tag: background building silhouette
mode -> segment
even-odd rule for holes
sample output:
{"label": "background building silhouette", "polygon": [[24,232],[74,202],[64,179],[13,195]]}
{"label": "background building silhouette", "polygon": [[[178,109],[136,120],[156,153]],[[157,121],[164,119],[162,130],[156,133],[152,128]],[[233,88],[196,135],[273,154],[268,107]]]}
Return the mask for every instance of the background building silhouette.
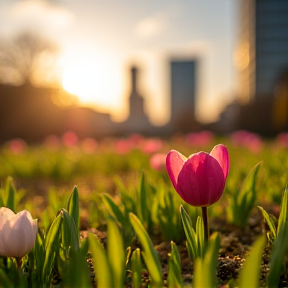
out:
{"label": "background building silhouette", "polygon": [[235,60],[239,76],[239,82],[238,93],[241,99],[248,101],[254,98],[263,97],[269,97],[273,92],[276,82],[281,74],[288,66],[288,1],[284,0],[239,0],[240,5],[239,26],[240,30],[238,47],[236,51]]}
{"label": "background building silhouette", "polygon": [[192,131],[195,127],[196,123],[195,118],[195,110],[196,88],[196,79],[197,63],[194,59],[192,60],[172,60],[170,64],[171,70],[171,115],[170,126],[173,132],[187,132]]}

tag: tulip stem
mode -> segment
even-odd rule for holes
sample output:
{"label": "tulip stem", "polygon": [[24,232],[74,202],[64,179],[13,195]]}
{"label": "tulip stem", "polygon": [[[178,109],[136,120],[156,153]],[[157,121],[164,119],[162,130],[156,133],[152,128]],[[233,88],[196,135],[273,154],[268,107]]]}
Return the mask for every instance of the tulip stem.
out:
{"label": "tulip stem", "polygon": [[21,270],[22,262],[22,257],[17,257],[15,258],[16,260],[17,266],[19,270]]}
{"label": "tulip stem", "polygon": [[201,207],[202,209],[202,215],[204,226],[205,239],[208,243],[209,237],[210,239],[210,234],[209,227],[208,218],[207,207]]}

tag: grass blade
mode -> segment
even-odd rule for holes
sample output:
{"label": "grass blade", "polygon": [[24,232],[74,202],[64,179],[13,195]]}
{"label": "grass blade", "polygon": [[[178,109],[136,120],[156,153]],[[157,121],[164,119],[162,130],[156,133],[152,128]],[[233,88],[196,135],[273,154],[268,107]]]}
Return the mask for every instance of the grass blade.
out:
{"label": "grass blade", "polygon": [[184,230],[186,236],[187,242],[187,247],[190,258],[195,259],[197,258],[198,254],[198,247],[197,236],[192,226],[191,218],[189,216],[182,205],[180,205],[180,213]]}
{"label": "grass blade", "polygon": [[70,195],[67,206],[67,210],[70,215],[74,221],[75,222],[76,230],[77,231],[79,231],[79,195],[77,187],[75,186],[71,194]]}
{"label": "grass blade", "polygon": [[8,177],[6,181],[6,185],[5,189],[6,189],[7,200],[6,207],[11,209],[11,210],[15,212],[15,206],[14,202],[15,190],[12,183],[13,179],[10,177]]}
{"label": "grass blade", "polygon": [[125,262],[124,249],[123,245],[122,236],[115,221],[111,219],[108,219],[107,222],[108,227],[107,232],[108,259],[110,264],[111,270],[113,274],[113,287],[118,288],[123,288],[124,286],[125,270]]}
{"label": "grass blade", "polygon": [[45,238],[45,259],[43,267],[42,276],[42,277],[46,283],[50,281],[49,280],[51,276],[53,266],[55,258],[55,255],[59,248],[59,237],[60,229],[62,222],[63,218],[62,217],[62,212],[60,212],[57,217],[56,217],[52,223],[48,232]]}
{"label": "grass blade", "polygon": [[273,221],[266,211],[260,206],[257,206],[266,222],[270,229],[270,230],[272,237],[273,241],[276,237],[276,232],[274,223],[271,221]]}
{"label": "grass blade", "polygon": [[253,287],[255,288],[260,287],[259,279],[261,267],[261,261],[263,253],[263,249],[266,242],[266,239],[265,235],[261,235],[253,244],[251,248],[251,252],[249,256],[247,258],[239,275],[239,283],[238,287],[241,288]]}
{"label": "grass blade", "polygon": [[287,187],[286,187],[282,197],[281,206],[280,214],[279,217],[277,229],[277,236],[279,233],[283,226],[284,228],[286,221],[287,223],[287,213],[288,199],[287,195],[288,191],[287,192]]}
{"label": "grass blade", "polygon": [[195,268],[194,273],[193,288],[212,288],[216,287],[216,275],[218,258],[218,254],[220,243],[220,241],[218,233],[213,233],[210,238],[206,252],[204,258],[197,258],[195,261]]}
{"label": "grass blade", "polygon": [[103,246],[95,235],[91,234],[88,235],[89,246],[92,256],[94,267],[96,278],[97,286],[98,288],[102,288],[113,287],[112,283],[113,283],[112,277],[113,277],[106,252]]}
{"label": "grass blade", "polygon": [[141,288],[142,272],[142,266],[140,250],[138,247],[132,254],[131,258],[132,272],[132,287],[135,288]]}
{"label": "grass blade", "polygon": [[79,249],[79,234],[77,229],[76,228],[75,221],[65,209],[61,209],[61,211],[63,216],[62,231],[62,240],[64,243],[64,247],[68,249],[71,246],[72,249],[77,250]]}
{"label": "grass blade", "polygon": [[267,286],[270,288],[277,288],[279,284],[280,278],[281,273],[283,268],[283,261],[286,256],[287,258],[288,244],[288,223],[286,222],[282,227],[276,239],[273,244],[271,256],[270,261],[270,269],[269,273],[267,277]]}
{"label": "grass blade", "polygon": [[183,282],[181,272],[181,261],[178,249],[176,245],[172,240],[171,243],[171,252],[169,256],[168,277],[168,288],[179,288],[183,287]]}
{"label": "grass blade", "polygon": [[129,213],[130,220],[136,234],[143,248],[143,252],[142,252],[147,268],[148,271],[151,278],[151,287],[163,287],[162,274],[161,264],[160,261],[159,256],[155,249],[153,244],[148,234],[140,221],[135,214],[131,213]]}

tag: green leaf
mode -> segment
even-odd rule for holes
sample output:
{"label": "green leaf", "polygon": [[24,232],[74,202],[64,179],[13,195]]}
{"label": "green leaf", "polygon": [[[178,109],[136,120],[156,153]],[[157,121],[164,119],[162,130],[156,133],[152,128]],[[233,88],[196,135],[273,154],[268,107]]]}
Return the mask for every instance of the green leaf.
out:
{"label": "green leaf", "polygon": [[90,250],[92,254],[92,256],[97,285],[98,288],[102,288],[113,287],[112,282],[113,284],[113,275],[111,272],[111,270],[106,252],[103,246],[95,235],[89,233],[88,237]]}
{"label": "green leaf", "polygon": [[12,183],[13,179],[10,177],[8,177],[6,181],[6,188],[7,200],[6,207],[10,209],[15,212],[14,198],[15,190]]}
{"label": "green leaf", "polygon": [[86,256],[81,249],[76,250],[72,249],[70,251],[70,258],[68,264],[67,262],[68,266],[66,269],[63,269],[63,274],[62,272],[61,277],[63,280],[61,287],[66,288],[91,287],[90,286],[91,280],[90,278],[88,266],[86,260]]}
{"label": "green leaf", "polygon": [[55,255],[59,248],[59,237],[60,229],[62,222],[63,218],[62,217],[62,212],[60,212],[57,217],[56,217],[52,223],[48,232],[45,238],[45,259],[43,267],[42,276],[42,278],[46,280],[44,281],[49,281],[49,280],[51,276],[53,266],[55,258]]}
{"label": "green leaf", "polygon": [[265,235],[261,235],[252,245],[250,254],[245,261],[244,265],[239,274],[239,283],[238,287],[241,288],[253,287],[255,288],[260,287],[259,278],[260,277],[261,263],[263,252],[264,246],[266,242],[266,238]]}
{"label": "green leaf", "polygon": [[117,220],[120,224],[124,227],[127,222],[127,221],[121,210],[117,204],[116,204],[111,196],[105,193],[102,195],[102,199],[105,206],[108,210],[111,215],[114,215]]}
{"label": "green leaf", "polygon": [[195,261],[194,275],[193,284],[193,288],[212,288],[216,287],[216,275],[218,259],[218,254],[220,243],[219,235],[216,232],[211,235],[208,245],[208,247],[205,254],[204,259],[198,257]]}
{"label": "green leaf", "polygon": [[74,221],[75,222],[76,230],[77,231],[79,231],[79,195],[78,190],[76,185],[70,195],[67,206],[67,210],[70,215]]}
{"label": "green leaf", "polygon": [[43,271],[43,267],[45,259],[45,254],[44,239],[44,235],[43,235],[41,230],[39,228],[37,234],[35,243],[34,248],[33,260],[35,261],[36,275],[41,275],[42,271]]}
{"label": "green leaf", "polygon": [[281,204],[281,208],[278,222],[277,231],[277,235],[278,235],[280,231],[285,225],[287,221],[287,213],[288,199],[287,192],[288,194],[287,187],[286,187],[283,194]]}
{"label": "green leaf", "polygon": [[75,221],[65,209],[61,209],[62,215],[63,215],[62,232],[62,240],[65,248],[67,248],[68,249],[71,245],[72,249],[77,250],[79,249],[79,240],[78,231],[76,228]]}
{"label": "green leaf", "polygon": [[244,229],[251,211],[253,208],[257,197],[256,190],[256,182],[261,163],[263,162],[259,162],[252,168],[243,183],[241,188],[238,192],[234,193],[232,201],[233,204],[230,210],[233,209],[231,214],[233,214],[233,218],[232,220],[234,224],[239,226]]}
{"label": "green leaf", "polygon": [[267,286],[270,288],[277,288],[279,284],[280,278],[281,272],[282,274],[283,265],[283,261],[286,256],[287,258],[288,244],[288,223],[286,222],[280,229],[280,231],[277,236],[273,244],[270,260],[270,269],[269,273],[267,277]]}
{"label": "green leaf", "polygon": [[129,213],[130,220],[136,234],[142,246],[143,250],[142,254],[146,264],[147,268],[148,271],[151,278],[151,287],[163,287],[162,277],[162,273],[161,264],[158,253],[157,253],[151,240],[148,234],[140,221],[135,214],[131,213]]}
{"label": "green leaf", "polygon": [[0,288],[12,288],[16,287],[14,285],[6,274],[1,268],[0,271]]}
{"label": "green leaf", "polygon": [[168,275],[168,288],[179,288],[183,287],[183,282],[181,272],[181,261],[178,249],[176,245],[172,240],[171,243],[171,253],[169,254]]}
{"label": "green leaf", "polygon": [[260,211],[262,214],[262,215],[270,229],[270,230],[272,237],[272,242],[276,237],[276,233],[275,226],[271,218],[268,214],[261,206],[257,206]]}
{"label": "green leaf", "polygon": [[203,218],[198,216],[196,224],[196,232],[198,247],[198,257],[199,257],[203,258],[205,253],[205,245],[206,247],[205,238],[204,225]]}
{"label": "green leaf", "polygon": [[125,260],[123,243],[122,239],[122,235],[121,235],[117,225],[111,218],[108,218],[107,223],[108,227],[107,232],[107,240],[108,258],[111,269],[113,276],[113,287],[118,288],[123,288],[124,286],[125,270]]}
{"label": "green leaf", "polygon": [[189,216],[182,205],[180,205],[180,213],[184,230],[186,237],[187,241],[187,245],[188,253],[191,258],[195,260],[198,256],[198,247],[197,236],[192,226],[191,218]]}
{"label": "green leaf", "polygon": [[132,287],[135,288],[141,288],[142,272],[142,266],[140,250],[139,248],[136,248],[132,254],[131,260],[132,272]]}

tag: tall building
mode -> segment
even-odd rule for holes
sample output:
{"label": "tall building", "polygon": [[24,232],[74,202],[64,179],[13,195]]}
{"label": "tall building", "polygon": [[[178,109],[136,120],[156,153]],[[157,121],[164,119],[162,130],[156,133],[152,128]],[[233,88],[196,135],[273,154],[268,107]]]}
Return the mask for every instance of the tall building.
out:
{"label": "tall building", "polygon": [[252,99],[272,95],[276,84],[281,75],[288,66],[288,0],[239,0],[240,9],[239,22],[240,31],[238,45],[235,54],[235,64],[238,71],[239,80],[238,95],[243,102],[248,102]]}
{"label": "tall building", "polygon": [[144,133],[142,134],[148,133],[151,129],[151,125],[147,116],[144,110],[144,98],[140,94],[138,90],[139,71],[137,67],[133,66],[130,70],[131,76],[131,90],[129,98],[129,116],[126,121],[121,123],[122,127],[122,131],[129,133]]}
{"label": "tall building", "polygon": [[195,126],[195,109],[196,87],[196,62],[193,58],[193,60],[172,60],[170,64],[171,70],[171,113],[170,126],[173,131],[178,132],[187,132],[192,131]]}

